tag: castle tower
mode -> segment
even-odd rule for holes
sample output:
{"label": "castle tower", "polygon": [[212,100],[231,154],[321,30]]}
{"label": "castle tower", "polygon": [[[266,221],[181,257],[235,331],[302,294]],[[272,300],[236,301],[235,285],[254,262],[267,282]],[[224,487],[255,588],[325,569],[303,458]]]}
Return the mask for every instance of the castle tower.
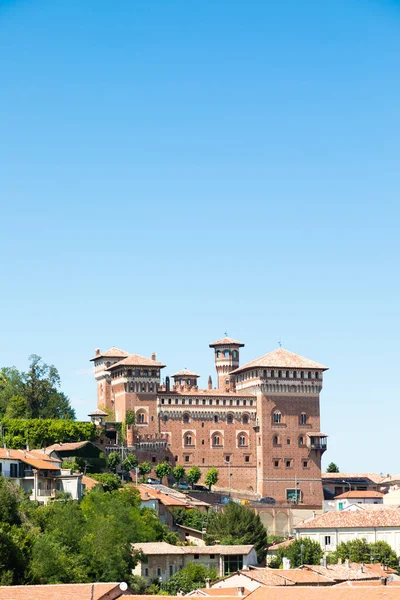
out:
{"label": "castle tower", "polygon": [[239,348],[244,346],[244,344],[231,338],[226,337],[210,344],[209,347],[215,349],[215,361],[218,378],[218,389],[222,392],[235,390],[235,377],[230,375],[231,372],[239,368]]}
{"label": "castle tower", "polygon": [[94,373],[97,385],[97,404],[99,409],[105,409],[109,411],[114,411],[114,401],[112,393],[111,376],[107,369],[112,365],[124,359],[128,356],[128,353],[115,347],[113,347],[102,353],[99,348],[96,348],[95,355],[91,360],[94,364]]}

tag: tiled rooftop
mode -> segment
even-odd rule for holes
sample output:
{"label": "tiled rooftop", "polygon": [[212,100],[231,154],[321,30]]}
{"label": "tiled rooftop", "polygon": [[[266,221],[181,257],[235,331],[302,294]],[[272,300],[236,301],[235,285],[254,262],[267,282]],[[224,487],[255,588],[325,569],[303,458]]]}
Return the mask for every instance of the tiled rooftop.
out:
{"label": "tiled rooftop", "polygon": [[136,354],[131,354],[119,362],[118,362],[111,365],[107,370],[112,370],[119,367],[124,366],[138,366],[157,367],[162,368],[166,366],[166,365],[158,361],[153,360]]}
{"label": "tiled rooftop", "polygon": [[263,356],[236,369],[233,373],[238,373],[245,370],[256,367],[281,368],[298,368],[323,370],[327,370],[327,367],[310,360],[299,355],[291,352],[283,348],[279,348]]}
{"label": "tiled rooftop", "polygon": [[136,551],[141,551],[145,555],[167,555],[172,554],[183,555],[200,554],[231,555],[242,554],[247,555],[255,547],[251,545],[224,545],[202,546],[176,546],[163,542],[150,542],[148,543],[142,543],[132,544],[132,548]]}
{"label": "tiled rooftop", "polygon": [[354,472],[356,473],[321,473],[322,481],[331,479],[343,481],[350,480],[368,479],[374,483],[379,483],[383,480],[382,476],[376,473],[360,473]]}
{"label": "tiled rooftop", "polygon": [[182,377],[189,377],[196,378],[200,377],[200,375],[194,372],[187,369],[184,369],[180,371],[171,376],[175,378]]}
{"label": "tiled rooftop", "polygon": [[[84,584],[69,584],[18,586],[4,586],[0,587],[0,600],[96,600],[105,600],[110,597],[114,598],[118,598],[125,595],[122,591],[118,590],[119,583],[86,583]],[[118,595],[106,596],[109,592],[115,588]]]}
{"label": "tiled rooftop", "polygon": [[218,346],[224,346],[235,345],[240,347],[244,347],[244,343],[240,342],[229,337],[225,337],[221,339],[211,343],[208,346],[212,348]]}
{"label": "tiled rooftop", "polygon": [[324,587],[322,594],[321,590],[318,586],[312,587],[271,587],[267,589],[264,587],[260,587],[247,596],[247,600],[398,600],[399,596],[399,590],[397,587],[383,586],[366,586],[356,587],[342,586]]}
{"label": "tiled rooftop", "polygon": [[309,529],[354,528],[387,527],[400,527],[400,509],[395,506],[386,505],[360,505],[358,510],[350,510],[346,509],[339,512],[327,512],[313,519],[305,521],[296,525],[294,529],[299,530]]}
{"label": "tiled rooftop", "polygon": [[383,499],[383,493],[372,490],[367,490],[363,491],[359,490],[351,490],[353,491],[348,491],[339,495],[334,498],[337,499],[347,499],[345,498],[354,499]]}
{"label": "tiled rooftop", "polygon": [[278,586],[310,584],[311,585],[331,585],[334,580],[329,577],[312,571],[296,569],[278,569],[264,568],[262,569],[251,569],[247,571],[241,571],[241,574],[267,586]]}
{"label": "tiled rooftop", "polygon": [[108,350],[104,352],[101,352],[90,360],[93,361],[103,357],[117,358],[122,357],[126,357],[130,354],[129,353],[117,348],[113,346]]}

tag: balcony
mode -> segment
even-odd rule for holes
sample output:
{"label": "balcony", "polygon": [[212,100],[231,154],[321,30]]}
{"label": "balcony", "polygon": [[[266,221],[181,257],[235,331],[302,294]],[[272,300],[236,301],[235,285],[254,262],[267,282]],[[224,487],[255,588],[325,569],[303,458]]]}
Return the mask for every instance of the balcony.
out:
{"label": "balcony", "polygon": [[322,453],[326,451],[327,447],[327,435],[320,433],[308,433],[307,436],[307,447],[311,450],[319,451]]}

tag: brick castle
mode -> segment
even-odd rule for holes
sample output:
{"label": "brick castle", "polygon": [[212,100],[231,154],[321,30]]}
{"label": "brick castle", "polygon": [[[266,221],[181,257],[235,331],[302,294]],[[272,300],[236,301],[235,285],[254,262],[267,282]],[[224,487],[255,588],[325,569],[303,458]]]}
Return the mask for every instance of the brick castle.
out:
{"label": "brick castle", "polygon": [[149,358],[126,352],[114,347],[104,352],[97,349],[93,359],[99,409],[107,411],[118,422],[124,422],[127,409],[136,413],[136,429],[150,439],[161,437],[167,440],[172,461],[187,467],[198,465],[204,474],[212,465],[219,469],[219,487],[251,491],[283,501],[299,502],[314,505],[322,503],[321,456],[326,449],[326,436],[320,432],[320,393],[323,381],[324,366],[281,348],[240,367],[240,349],[245,344],[226,337],[209,345],[214,350],[219,389],[213,389],[210,376],[207,389],[199,389],[197,383],[199,375],[186,369],[165,378],[165,383],[161,385],[161,371],[166,365],[156,360],[155,353]]}

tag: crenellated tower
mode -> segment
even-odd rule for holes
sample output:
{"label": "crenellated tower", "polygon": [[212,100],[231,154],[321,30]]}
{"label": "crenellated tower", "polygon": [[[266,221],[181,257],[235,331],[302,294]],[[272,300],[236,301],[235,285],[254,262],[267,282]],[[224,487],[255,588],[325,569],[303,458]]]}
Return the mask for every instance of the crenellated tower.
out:
{"label": "crenellated tower", "polygon": [[244,347],[244,344],[231,338],[227,337],[212,343],[208,346],[215,349],[215,362],[218,378],[218,389],[222,392],[230,392],[235,390],[235,384],[236,378],[231,376],[231,372],[239,368],[239,348]]}

